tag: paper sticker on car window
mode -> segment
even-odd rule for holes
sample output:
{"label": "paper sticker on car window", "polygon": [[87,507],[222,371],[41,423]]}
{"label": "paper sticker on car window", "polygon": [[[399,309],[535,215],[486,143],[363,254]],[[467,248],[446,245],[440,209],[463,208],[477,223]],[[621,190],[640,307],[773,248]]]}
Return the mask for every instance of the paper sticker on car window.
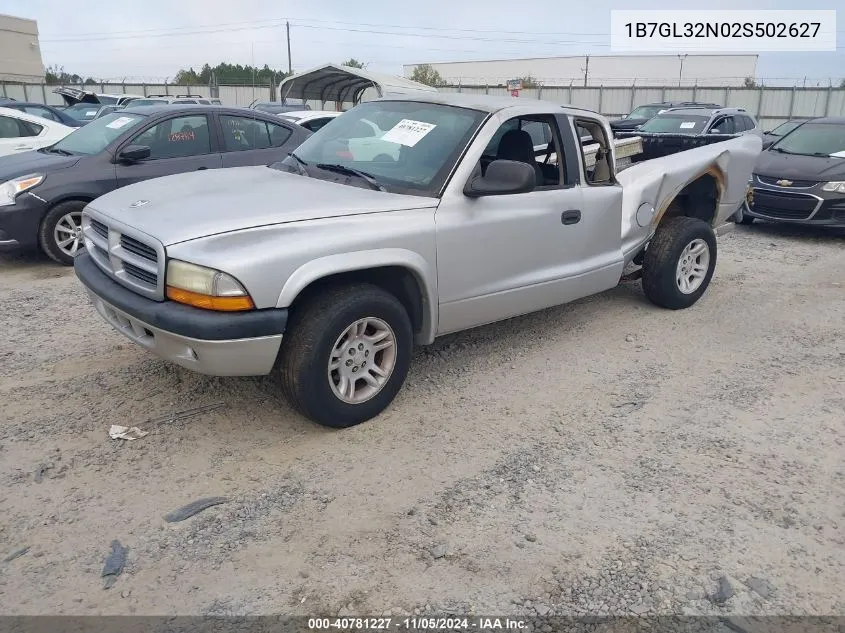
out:
{"label": "paper sticker on car window", "polygon": [[95,116],[97,112],[96,110],[85,111],[85,116]]}
{"label": "paper sticker on car window", "polygon": [[120,117],[105,126],[112,129],[119,129],[133,122],[135,120],[130,117]]}
{"label": "paper sticker on car window", "polygon": [[691,129],[695,127],[696,123],[694,122],[683,122],[679,125],[681,129]]}
{"label": "paper sticker on car window", "polygon": [[412,147],[437,126],[434,124],[407,119],[403,119],[382,136],[382,140],[403,145],[404,146]]}

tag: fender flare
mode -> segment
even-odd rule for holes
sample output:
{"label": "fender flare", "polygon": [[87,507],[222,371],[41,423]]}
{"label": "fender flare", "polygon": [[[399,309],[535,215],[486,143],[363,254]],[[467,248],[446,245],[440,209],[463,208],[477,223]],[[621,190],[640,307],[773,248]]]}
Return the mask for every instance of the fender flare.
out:
{"label": "fender flare", "polygon": [[420,343],[425,344],[432,342],[436,334],[438,319],[438,306],[436,272],[422,256],[415,252],[400,247],[349,252],[325,256],[308,261],[293,272],[284,284],[276,304],[276,308],[285,308],[290,306],[298,295],[310,284],[323,278],[336,274],[388,266],[397,266],[407,269],[414,275],[422,293],[422,324],[417,338]]}

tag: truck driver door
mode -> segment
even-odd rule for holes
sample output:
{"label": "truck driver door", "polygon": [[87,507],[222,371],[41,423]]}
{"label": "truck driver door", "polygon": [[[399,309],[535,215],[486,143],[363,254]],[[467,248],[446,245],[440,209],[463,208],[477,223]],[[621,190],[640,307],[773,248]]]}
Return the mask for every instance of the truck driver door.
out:
{"label": "truck driver door", "polygon": [[[492,322],[570,301],[617,285],[624,263],[621,251],[621,187],[612,182],[599,186],[582,186],[583,154],[575,142],[572,125],[566,115],[532,114],[507,119],[500,113],[487,122],[457,168],[444,193],[436,213],[438,288],[440,300],[438,334],[459,330],[477,323]],[[529,193],[468,197],[463,193],[467,180],[498,158],[528,163],[535,171],[537,187]],[[545,149],[536,144],[542,138],[552,139]]]}

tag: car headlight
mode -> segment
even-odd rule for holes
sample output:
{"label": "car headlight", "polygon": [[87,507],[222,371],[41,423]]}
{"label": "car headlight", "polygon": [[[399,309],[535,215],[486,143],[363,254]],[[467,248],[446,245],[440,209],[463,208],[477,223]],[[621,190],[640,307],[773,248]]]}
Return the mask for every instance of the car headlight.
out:
{"label": "car headlight", "polygon": [[170,300],[200,308],[219,311],[242,311],[254,309],[254,303],[244,287],[233,277],[220,271],[178,260],[170,260],[167,265],[166,278],[166,296]]}
{"label": "car headlight", "polygon": [[845,193],[845,181],[833,181],[831,182],[827,182],[822,186],[822,190],[828,192]]}
{"label": "car headlight", "polygon": [[6,181],[0,185],[0,206],[6,206],[13,205],[17,196],[22,193],[40,184],[45,178],[44,174],[30,174],[28,175]]}

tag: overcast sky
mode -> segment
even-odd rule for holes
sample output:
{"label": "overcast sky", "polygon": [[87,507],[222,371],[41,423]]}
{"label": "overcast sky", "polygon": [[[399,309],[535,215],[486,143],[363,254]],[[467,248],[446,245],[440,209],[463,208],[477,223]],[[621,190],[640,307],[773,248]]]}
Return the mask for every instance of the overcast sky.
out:
{"label": "overcast sky", "polygon": [[[609,45],[610,9],[681,9],[684,3],[655,0],[607,2],[540,2],[529,4],[505,0],[427,0],[405,4],[396,0],[312,0],[293,3],[276,0],[170,0],[59,2],[55,0],[3,0],[1,12],[38,20],[44,65],[59,64],[67,71],[103,79],[142,78],[151,81],[172,77],[180,68],[218,62],[269,64],[276,68],[287,68],[284,19],[290,20],[293,68],[298,71],[327,62],[341,62],[352,56],[365,62],[371,70],[400,74],[405,63],[613,53]],[[761,53],[758,65],[758,78],[808,78],[808,86],[845,76],[845,27],[840,16],[837,52],[824,53]],[[841,9],[842,0],[818,0],[807,6],[794,0],[768,0],[741,3],[728,0],[711,0],[697,8],[787,9]]]}

